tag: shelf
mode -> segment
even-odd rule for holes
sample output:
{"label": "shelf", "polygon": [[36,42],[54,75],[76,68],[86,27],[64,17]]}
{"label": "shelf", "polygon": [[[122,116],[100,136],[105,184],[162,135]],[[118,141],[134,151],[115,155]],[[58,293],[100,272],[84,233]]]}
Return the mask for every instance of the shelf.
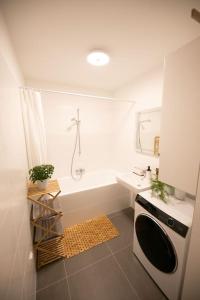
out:
{"label": "shelf", "polygon": [[[53,216],[46,218],[42,218],[39,220],[38,220],[36,225],[35,226],[33,242],[35,244],[39,242],[42,238],[42,242],[53,238],[56,237],[63,235],[63,231],[61,222],[59,220],[55,222],[55,218],[58,216],[56,215],[57,216]],[[45,238],[43,237],[46,231],[47,232],[49,233],[45,236]],[[62,214],[62,212],[60,215],[61,218]]]}
{"label": "shelf", "polygon": [[[37,219],[39,220],[42,218],[47,218],[61,213],[60,206],[58,200],[56,199],[51,198],[47,199],[43,198],[45,199],[41,199],[40,202],[44,204],[46,207],[50,207],[51,209],[51,210],[46,208],[45,210],[43,206],[34,203],[32,207],[31,219],[32,221]],[[43,197],[49,197],[51,196],[47,195]],[[54,210],[54,211],[52,210],[53,208]]]}
{"label": "shelf", "polygon": [[60,219],[63,215],[58,202],[57,198],[61,191],[57,180],[51,180],[45,190],[39,190],[36,184],[30,183],[28,187],[28,200],[32,201],[31,216],[31,222],[34,227],[34,233],[33,242],[35,246],[37,253],[37,268],[47,264],[60,258],[64,256],[64,236]]}
{"label": "shelf", "polygon": [[28,189],[28,198],[38,196],[44,195],[52,193],[56,193],[60,192],[60,188],[57,180],[50,180],[46,189],[44,190],[39,190],[36,184],[30,183],[29,182]]}
{"label": "shelf", "polygon": [[52,262],[62,258],[65,257],[64,242],[64,237],[57,237],[55,238],[42,243],[37,249],[37,267],[39,268]]}

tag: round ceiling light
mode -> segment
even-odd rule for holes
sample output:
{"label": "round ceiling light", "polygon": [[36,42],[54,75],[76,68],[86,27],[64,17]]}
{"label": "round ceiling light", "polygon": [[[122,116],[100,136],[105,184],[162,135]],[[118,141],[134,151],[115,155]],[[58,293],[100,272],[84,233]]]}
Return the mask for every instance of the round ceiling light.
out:
{"label": "round ceiling light", "polygon": [[87,57],[87,62],[95,66],[102,66],[108,64],[110,60],[110,57],[105,52],[101,51],[93,51],[89,53]]}

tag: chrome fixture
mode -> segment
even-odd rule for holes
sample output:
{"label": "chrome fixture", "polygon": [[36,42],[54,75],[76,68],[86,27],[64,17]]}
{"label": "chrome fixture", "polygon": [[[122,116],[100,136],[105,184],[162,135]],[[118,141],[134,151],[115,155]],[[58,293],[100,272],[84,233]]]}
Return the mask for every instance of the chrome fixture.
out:
{"label": "chrome fixture", "polygon": [[75,180],[79,180],[81,179],[83,174],[85,171],[85,169],[81,168],[75,170],[75,174],[74,176],[73,168],[74,164],[74,160],[77,149],[78,149],[78,154],[80,158],[81,152],[81,147],[80,130],[80,121],[81,123],[79,116],[79,109],[77,109],[77,118],[72,118],[71,120],[71,124],[68,128],[69,131],[70,129],[71,131],[72,127],[76,126],[76,129],[75,142],[72,156],[70,169],[71,177]]}
{"label": "chrome fixture", "polygon": [[102,101],[121,102],[125,102],[134,104],[135,102],[136,101],[132,100],[120,98],[111,97],[98,95],[84,93],[77,91],[71,92],[73,91],[64,91],[54,90],[42,89],[25,86],[22,86],[19,88],[24,89],[36,91],[42,93],[55,93],[73,96],[78,96],[86,98],[95,99]]}
{"label": "chrome fixture", "polygon": [[81,176],[85,173],[85,169],[84,168],[80,168],[75,170],[75,174],[79,176],[81,175]]}

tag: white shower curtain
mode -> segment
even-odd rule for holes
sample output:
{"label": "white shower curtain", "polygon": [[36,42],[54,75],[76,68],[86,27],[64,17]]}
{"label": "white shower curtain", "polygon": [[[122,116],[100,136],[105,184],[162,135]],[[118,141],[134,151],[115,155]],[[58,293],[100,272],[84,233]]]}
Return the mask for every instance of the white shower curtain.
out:
{"label": "white shower curtain", "polygon": [[21,89],[21,95],[22,109],[24,126],[25,136],[27,151],[28,163],[29,169],[36,165],[38,165],[46,163],[47,152],[46,141],[46,137],[44,119],[41,95],[39,92],[34,91],[30,89]]}

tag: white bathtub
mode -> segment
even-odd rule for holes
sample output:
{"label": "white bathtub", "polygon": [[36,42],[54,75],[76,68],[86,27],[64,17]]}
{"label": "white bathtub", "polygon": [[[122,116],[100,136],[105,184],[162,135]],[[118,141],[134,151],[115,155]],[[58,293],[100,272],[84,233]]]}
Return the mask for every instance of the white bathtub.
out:
{"label": "white bathtub", "polygon": [[61,178],[59,180],[61,191],[59,198],[60,205],[63,212],[63,216],[62,221],[64,227],[79,223],[85,220],[104,214],[109,214],[120,210],[130,206],[130,194],[128,190],[116,182],[116,178],[117,172],[110,170],[104,170],[102,171],[90,172],[83,175],[82,179],[79,181],[74,181],[71,177],[67,177]]}

